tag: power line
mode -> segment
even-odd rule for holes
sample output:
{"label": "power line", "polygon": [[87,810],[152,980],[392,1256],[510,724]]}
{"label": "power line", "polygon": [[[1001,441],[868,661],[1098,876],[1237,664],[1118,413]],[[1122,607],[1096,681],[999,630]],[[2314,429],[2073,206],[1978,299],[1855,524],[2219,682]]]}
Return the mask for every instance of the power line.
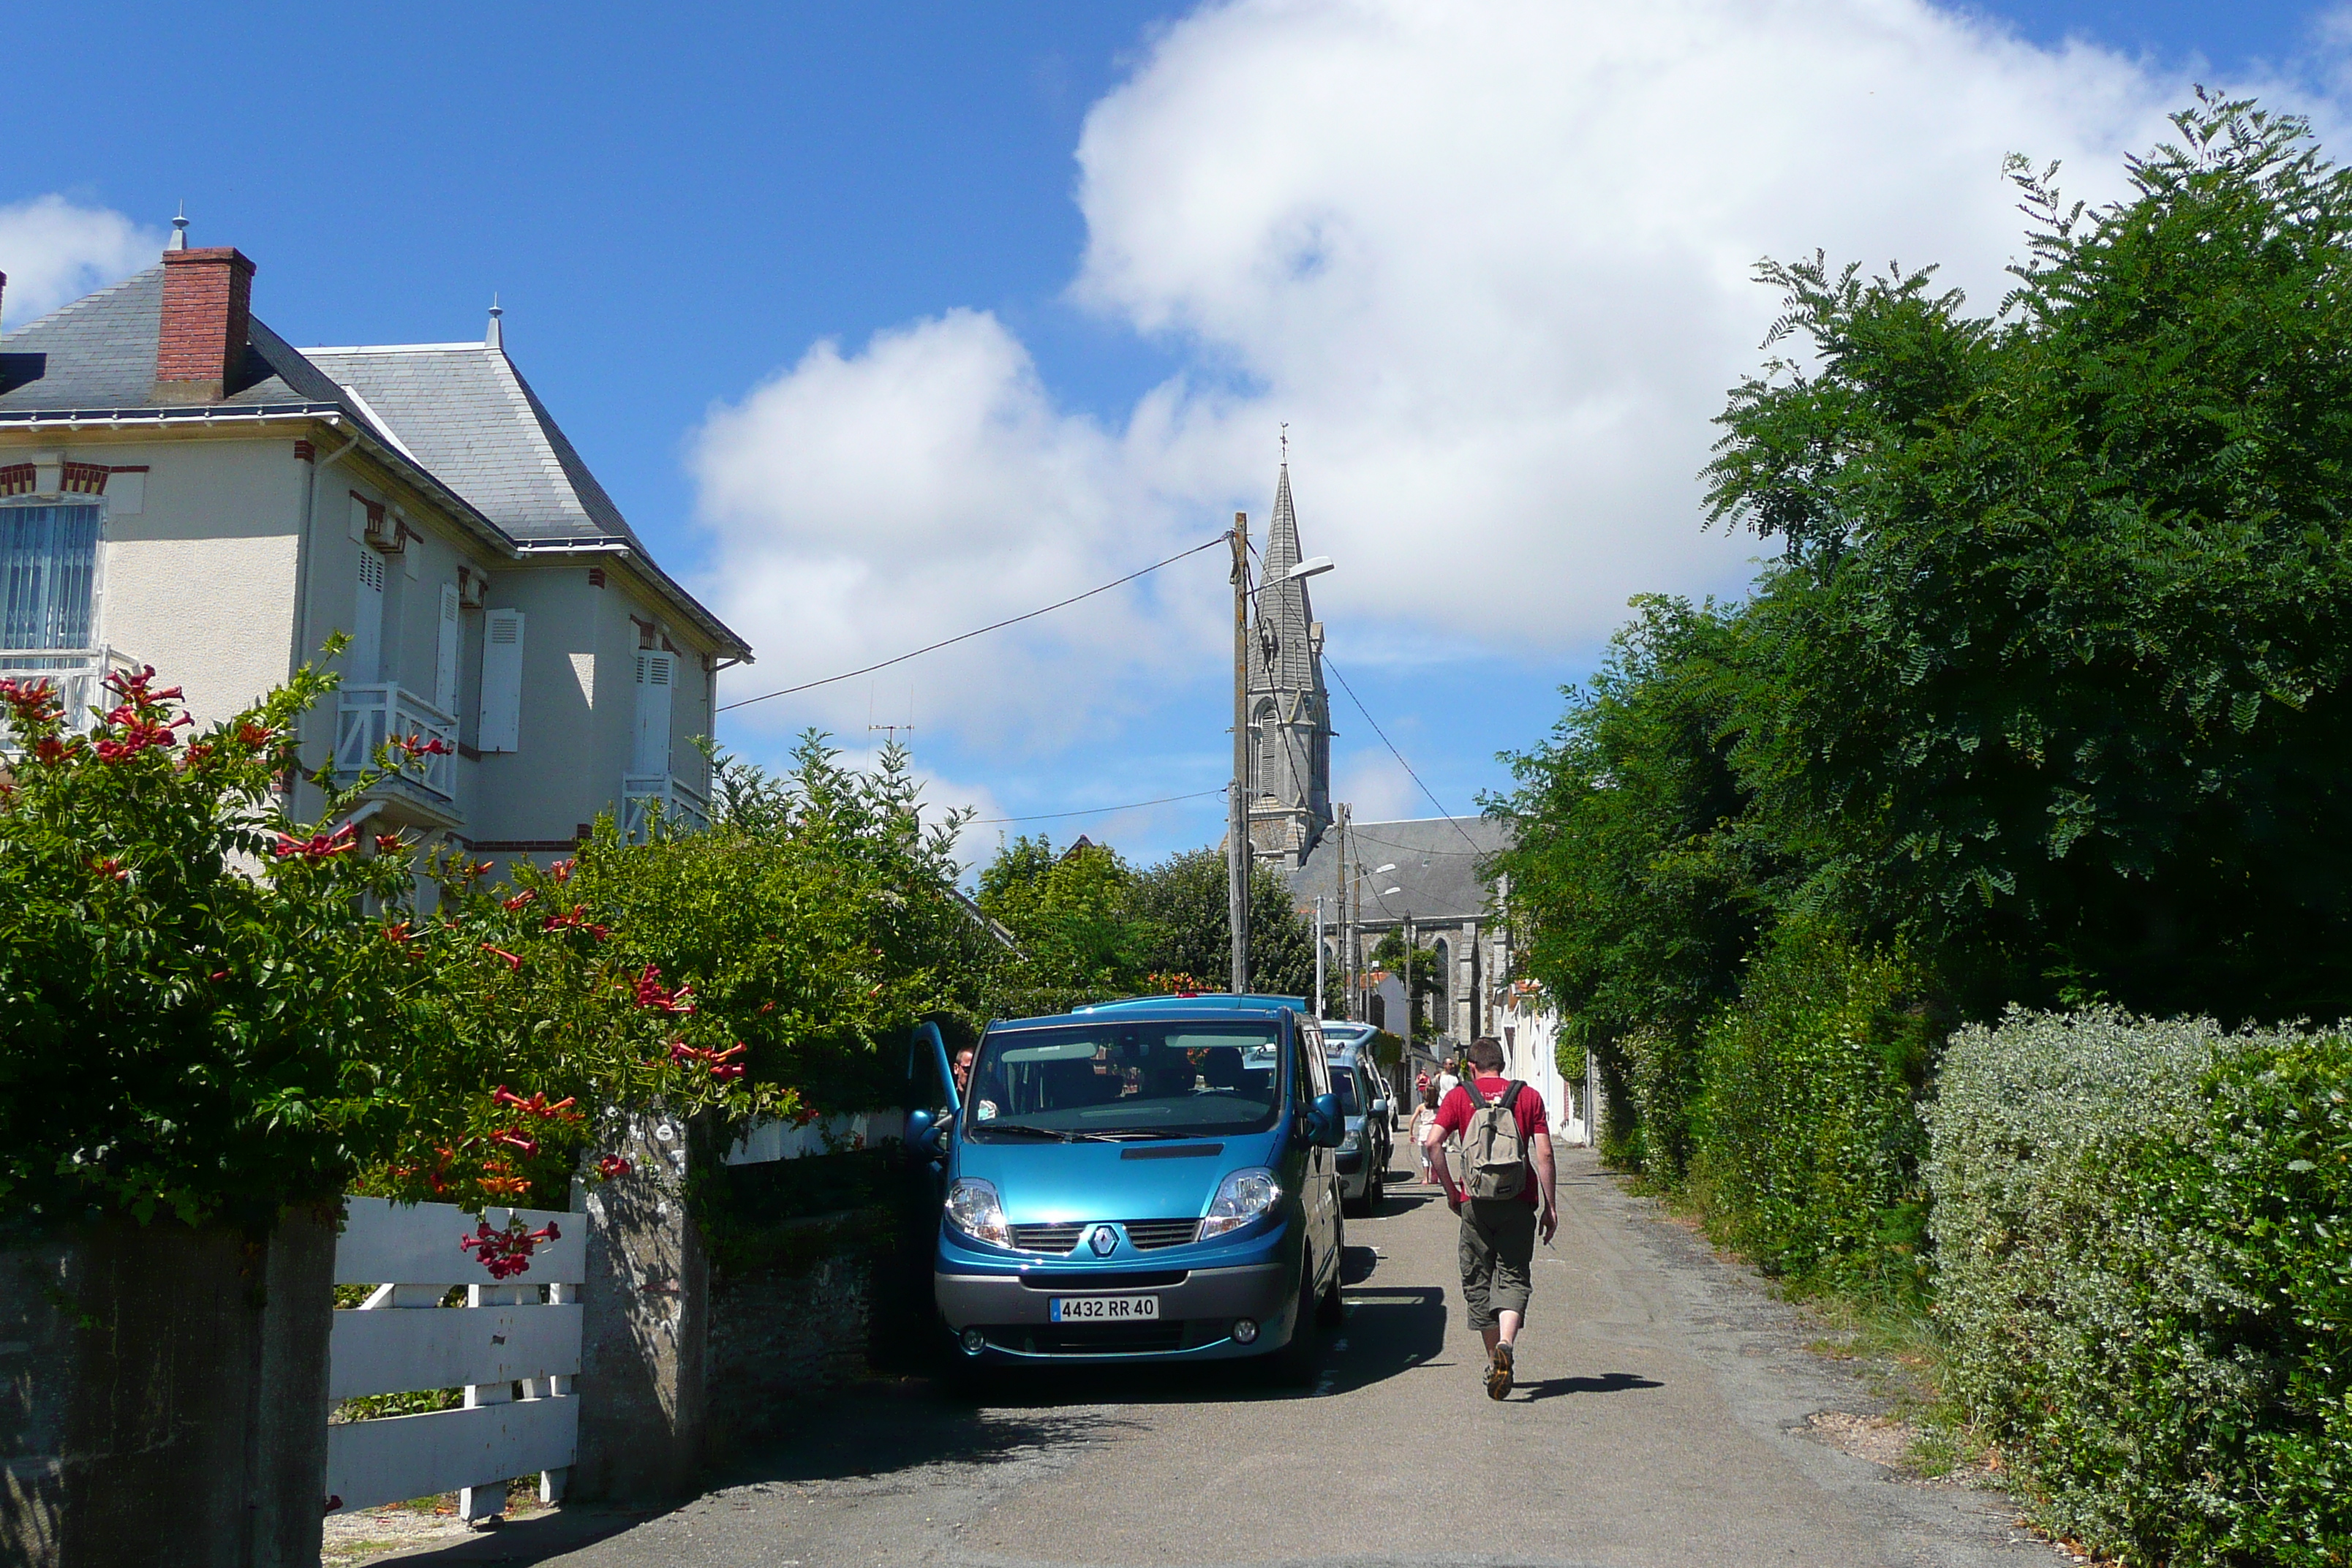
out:
{"label": "power line", "polygon": [[1323,660],[1324,668],[1339,679],[1343,689],[1376,734],[1424,795],[1476,854],[1485,854],[1454,816],[1443,805],[1385,734],[1327,653]]}
{"label": "power line", "polygon": [[[1454,851],[1384,839],[1365,832],[1351,821],[1349,830],[1350,837],[1384,847],[1399,849],[1414,854],[1449,858],[1462,858],[1473,855],[1483,856],[1489,852],[1482,849],[1475,850]],[[1454,824],[1460,831],[1459,823]]]}
{"label": "power line", "polygon": [[1170,803],[1224,795],[1228,786],[1220,786],[1213,789],[1112,806],[992,819],[974,819],[970,826],[995,825],[1064,818],[1068,817],[1107,814]]}
{"label": "power line", "polygon": [[1037,617],[1113,589],[1199,552],[1225,543],[1229,535],[1222,533],[1212,540],[1106,584],[1035,610],[969,631],[857,669],[724,704],[716,710],[721,712],[872,673],[974,637]]}

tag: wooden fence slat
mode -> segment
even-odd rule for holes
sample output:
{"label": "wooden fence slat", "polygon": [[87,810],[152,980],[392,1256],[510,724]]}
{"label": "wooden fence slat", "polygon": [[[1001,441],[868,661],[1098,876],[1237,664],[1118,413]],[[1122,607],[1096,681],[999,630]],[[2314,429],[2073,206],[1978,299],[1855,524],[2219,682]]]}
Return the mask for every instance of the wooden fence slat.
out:
{"label": "wooden fence slat", "polygon": [[[348,1197],[346,1225],[336,1249],[335,1283],[457,1285],[487,1279],[479,1264],[458,1244],[476,1231],[476,1217],[449,1204],[404,1205],[379,1197]],[[559,1211],[490,1209],[484,1216],[495,1227],[504,1227],[511,1211],[535,1230],[555,1221],[561,1239],[541,1245],[532,1255],[529,1270],[514,1282],[577,1284],[585,1279],[587,1215]]]}
{"label": "wooden fence slat", "polygon": [[433,1495],[466,1486],[483,1486],[571,1464],[575,1450],[579,1405],[577,1397],[558,1397],[330,1426],[325,1490],[347,1511]]}
{"label": "wooden fence slat", "polygon": [[469,1309],[341,1310],[335,1313],[331,1333],[330,1399],[337,1402],[366,1394],[454,1387],[575,1373],[579,1371],[583,1308],[576,1303]]}

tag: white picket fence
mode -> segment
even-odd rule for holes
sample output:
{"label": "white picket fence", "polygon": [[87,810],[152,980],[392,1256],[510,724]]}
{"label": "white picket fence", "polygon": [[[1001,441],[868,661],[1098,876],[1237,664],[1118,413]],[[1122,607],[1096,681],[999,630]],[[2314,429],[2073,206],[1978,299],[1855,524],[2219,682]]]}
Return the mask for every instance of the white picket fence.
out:
{"label": "white picket fence", "polygon": [[841,1150],[872,1147],[901,1138],[906,1113],[898,1110],[829,1115],[799,1126],[777,1120],[756,1122],[723,1158],[730,1165],[756,1163],[813,1156]]}
{"label": "white picket fence", "polygon": [[[337,1250],[335,1281],[376,1287],[361,1308],[335,1311],[331,1338],[330,1399],[336,1403],[363,1395],[463,1387],[463,1408],[331,1425],[326,1489],[340,1512],[457,1490],[464,1518],[485,1518],[502,1512],[508,1480],[538,1472],[543,1500],[558,1500],[575,1453],[579,1403],[572,1387],[580,1365],[587,1215],[492,1208],[483,1217],[496,1229],[519,1217],[532,1231],[555,1222],[561,1238],[536,1247],[527,1273],[511,1281],[488,1282],[484,1268],[459,1243],[476,1232],[476,1217],[455,1206],[352,1196]],[[440,1306],[450,1289],[462,1283],[467,1291],[464,1307]]]}

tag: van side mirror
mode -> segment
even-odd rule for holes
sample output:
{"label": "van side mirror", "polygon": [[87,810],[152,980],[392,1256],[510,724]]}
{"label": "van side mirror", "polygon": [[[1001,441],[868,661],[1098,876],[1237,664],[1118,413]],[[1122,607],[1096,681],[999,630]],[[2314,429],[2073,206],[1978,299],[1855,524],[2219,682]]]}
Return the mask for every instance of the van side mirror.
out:
{"label": "van side mirror", "polygon": [[909,1153],[923,1158],[935,1158],[944,1153],[952,1123],[939,1121],[931,1110],[917,1108],[907,1114],[903,1137],[904,1145]]}
{"label": "van side mirror", "polygon": [[1371,1114],[1376,1117],[1386,1118],[1391,1114],[1391,1103],[1385,1097],[1372,1101],[1370,1109]]}
{"label": "van side mirror", "polygon": [[1326,1148],[1337,1148],[1343,1141],[1345,1131],[1344,1121],[1335,1094],[1326,1093],[1315,1097],[1310,1110],[1308,1132],[1311,1142]]}

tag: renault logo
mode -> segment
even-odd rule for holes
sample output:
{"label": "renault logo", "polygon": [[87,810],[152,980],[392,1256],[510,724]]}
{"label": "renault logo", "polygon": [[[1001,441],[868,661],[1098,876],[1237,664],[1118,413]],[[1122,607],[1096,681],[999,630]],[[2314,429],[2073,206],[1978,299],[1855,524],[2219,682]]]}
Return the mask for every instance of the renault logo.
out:
{"label": "renault logo", "polygon": [[1118,1244],[1117,1233],[1110,1225],[1101,1225],[1095,1229],[1090,1239],[1091,1249],[1099,1257],[1107,1257],[1114,1251]]}

